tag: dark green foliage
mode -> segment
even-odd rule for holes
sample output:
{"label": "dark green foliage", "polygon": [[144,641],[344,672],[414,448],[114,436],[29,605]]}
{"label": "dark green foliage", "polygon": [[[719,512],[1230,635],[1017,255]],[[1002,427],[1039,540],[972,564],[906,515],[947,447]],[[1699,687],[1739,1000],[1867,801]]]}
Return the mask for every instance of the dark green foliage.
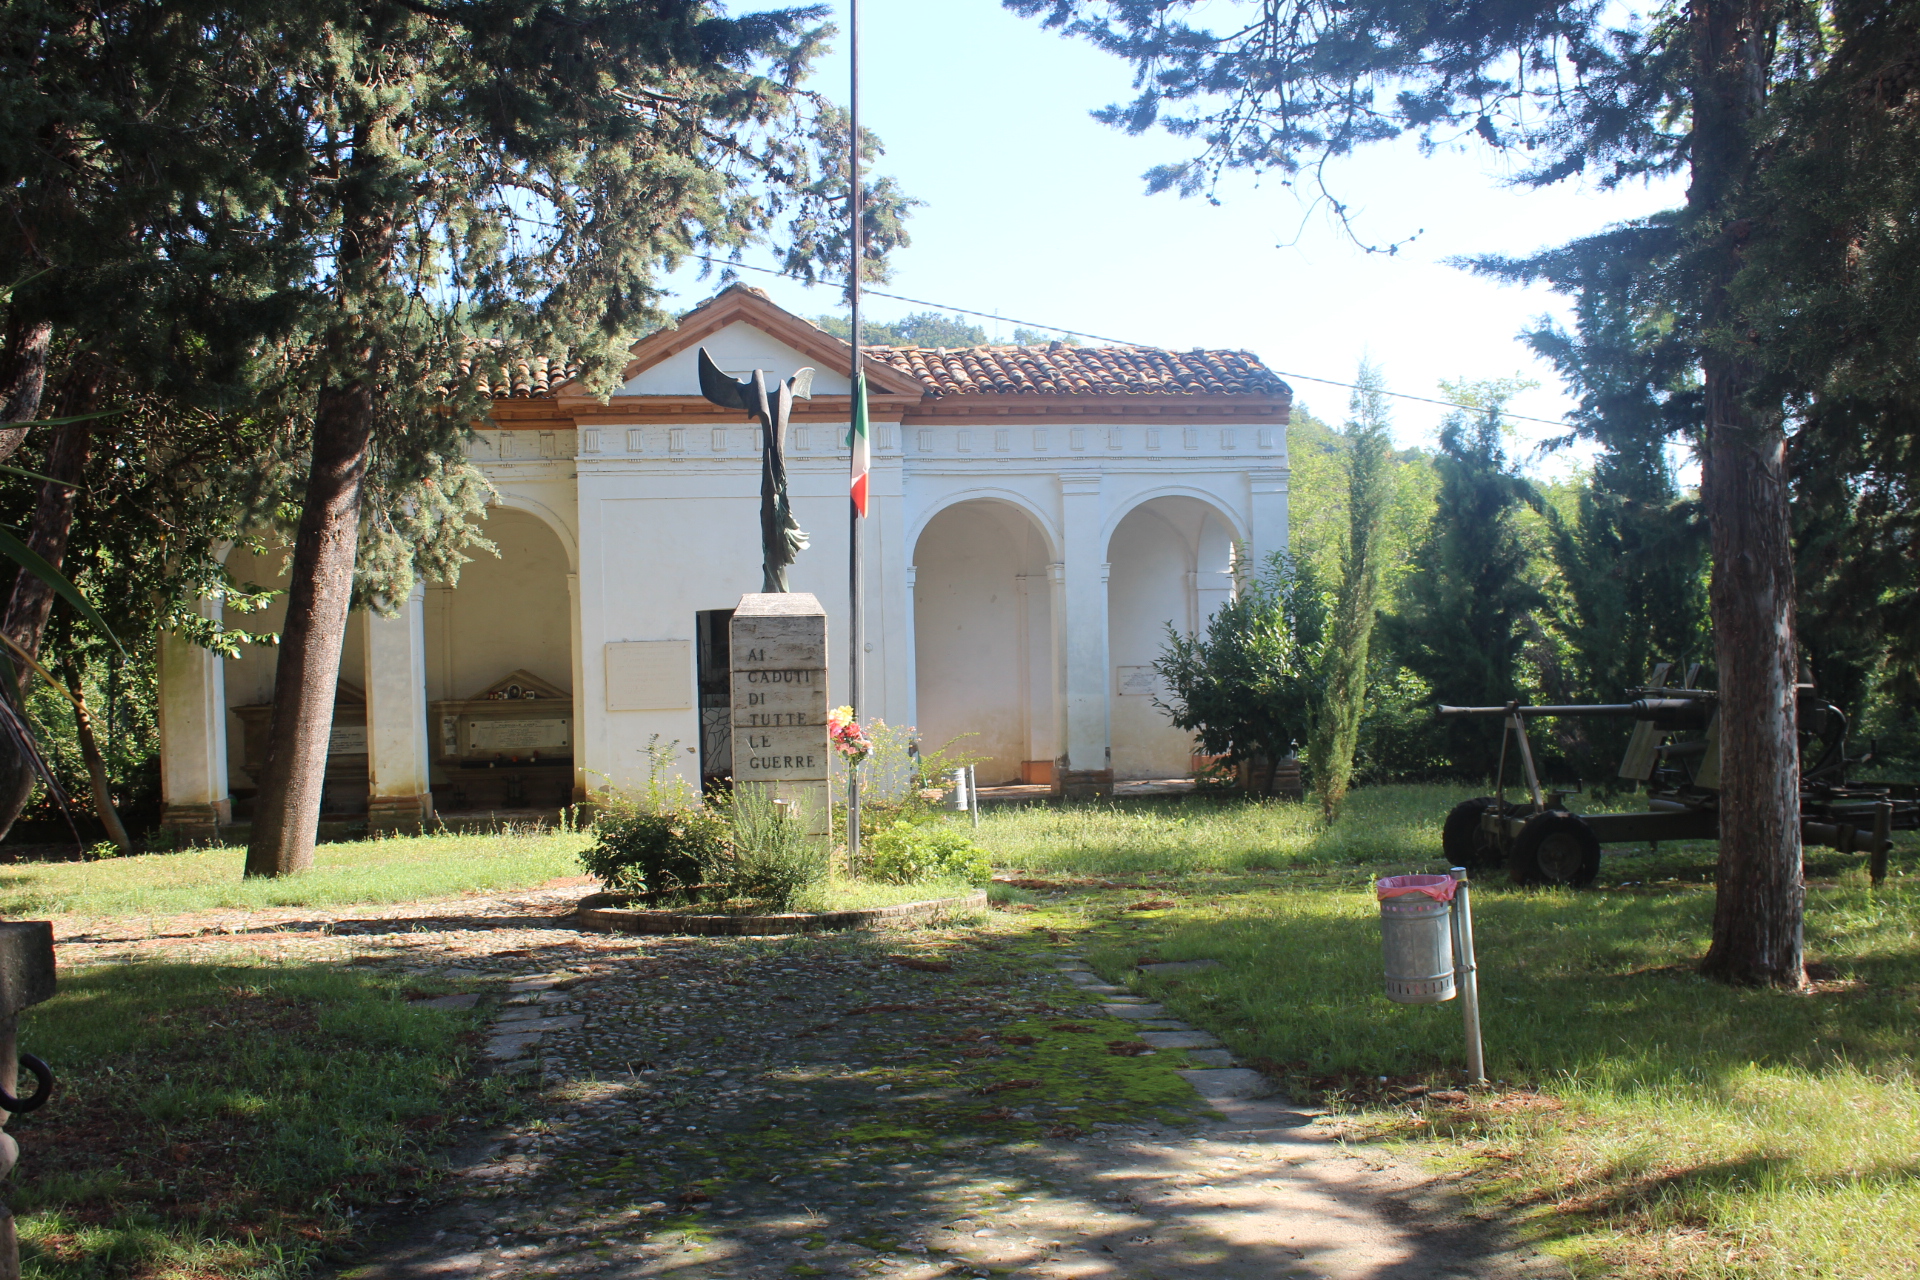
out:
{"label": "dark green foliage", "polygon": [[808,833],[809,815],[789,812],[787,806],[776,803],[769,788],[761,784],[737,783],[727,803],[726,813],[730,830],[730,851],[723,873],[729,898],[749,899],[769,911],[819,910],[823,904],[822,888],[829,874],[825,841]]}
{"label": "dark green foliage", "polygon": [[[923,311],[909,314],[894,322],[862,321],[862,344],[876,346],[958,348],[985,345],[989,341],[986,333],[979,325],[935,311]],[[814,324],[846,341],[851,333],[849,321],[842,317],[822,315],[814,317]]]}
{"label": "dark green foliage", "polygon": [[726,898],[725,880],[731,857],[729,826],[724,817],[706,808],[656,805],[618,792],[607,795],[594,822],[595,844],[580,855],[583,868],[611,890],[644,893],[657,903]]}
{"label": "dark green foliage", "polygon": [[1384,380],[1378,367],[1364,360],[1357,374],[1344,441],[1348,523],[1341,555],[1340,576],[1329,628],[1323,698],[1309,741],[1309,763],[1328,821],[1335,820],[1351,781],[1368,691],[1369,656],[1381,572],[1383,523],[1391,497],[1391,447]]}
{"label": "dark green foliage", "polygon": [[1166,647],[1154,666],[1167,691],[1166,700],[1155,700],[1177,727],[1194,732],[1201,752],[1225,757],[1229,763],[1284,759],[1309,737],[1320,705],[1327,625],[1332,602],[1306,563],[1277,553],[1260,576],[1243,578],[1234,599],[1216,610],[1203,636],[1184,635],[1169,625]]}
{"label": "dark green foliage", "polygon": [[[1480,412],[1452,414],[1443,429],[1436,464],[1441,482],[1428,540],[1415,552],[1413,569],[1404,581],[1398,612],[1383,619],[1386,640],[1401,664],[1423,680],[1438,701],[1456,705],[1499,705],[1521,696],[1519,659],[1529,634],[1529,617],[1547,600],[1529,573],[1529,556],[1517,526],[1522,511],[1541,505],[1537,491],[1510,466],[1501,443],[1500,407],[1497,399]],[[1445,720],[1437,730],[1442,754],[1464,777],[1490,775],[1499,741],[1485,720]]]}

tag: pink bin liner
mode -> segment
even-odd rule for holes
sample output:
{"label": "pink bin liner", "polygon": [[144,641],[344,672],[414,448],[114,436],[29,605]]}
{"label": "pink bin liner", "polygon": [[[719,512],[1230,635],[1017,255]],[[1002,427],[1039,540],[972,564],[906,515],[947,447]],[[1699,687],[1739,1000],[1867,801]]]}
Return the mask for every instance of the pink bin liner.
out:
{"label": "pink bin liner", "polygon": [[1452,902],[1458,882],[1448,875],[1421,874],[1396,876],[1383,878],[1376,882],[1376,895],[1381,900],[1416,895],[1423,895],[1437,902],[1445,903]]}

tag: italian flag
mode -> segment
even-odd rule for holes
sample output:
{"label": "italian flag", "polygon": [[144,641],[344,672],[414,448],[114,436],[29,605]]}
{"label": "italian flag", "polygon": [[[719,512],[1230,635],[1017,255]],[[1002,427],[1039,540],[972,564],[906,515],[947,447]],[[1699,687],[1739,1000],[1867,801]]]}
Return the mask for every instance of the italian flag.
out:
{"label": "italian flag", "polygon": [[865,376],[863,372],[856,374],[852,400],[850,484],[850,495],[856,513],[863,518],[867,515],[870,462],[870,438]]}

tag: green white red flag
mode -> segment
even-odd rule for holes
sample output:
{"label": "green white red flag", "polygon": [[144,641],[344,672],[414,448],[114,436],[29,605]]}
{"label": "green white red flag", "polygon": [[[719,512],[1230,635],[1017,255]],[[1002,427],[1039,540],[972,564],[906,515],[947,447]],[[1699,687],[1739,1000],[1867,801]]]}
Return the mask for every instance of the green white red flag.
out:
{"label": "green white red flag", "polygon": [[870,442],[866,382],[863,372],[856,375],[852,400],[850,488],[851,501],[858,515],[863,518],[867,515],[870,465]]}

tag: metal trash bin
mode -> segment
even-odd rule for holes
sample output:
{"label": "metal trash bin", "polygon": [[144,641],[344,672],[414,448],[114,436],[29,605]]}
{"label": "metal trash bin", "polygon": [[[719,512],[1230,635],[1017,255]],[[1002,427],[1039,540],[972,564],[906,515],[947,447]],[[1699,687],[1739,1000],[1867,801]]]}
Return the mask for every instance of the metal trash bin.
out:
{"label": "metal trash bin", "polygon": [[1414,1004],[1442,1003],[1456,998],[1455,951],[1451,914],[1458,881],[1447,875],[1403,875],[1379,879],[1375,886],[1380,906],[1386,995],[1396,1002]]}

